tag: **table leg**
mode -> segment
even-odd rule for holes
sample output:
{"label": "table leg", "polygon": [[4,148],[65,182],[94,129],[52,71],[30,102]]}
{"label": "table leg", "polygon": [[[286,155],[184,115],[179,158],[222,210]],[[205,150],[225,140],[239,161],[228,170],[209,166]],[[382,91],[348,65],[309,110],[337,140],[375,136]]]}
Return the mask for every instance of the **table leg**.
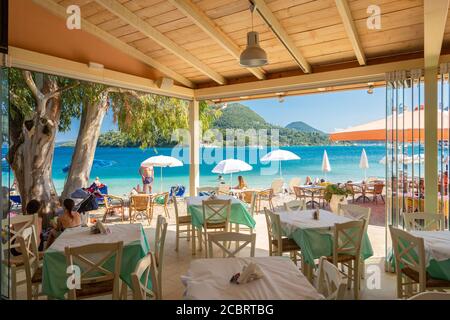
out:
{"label": "table leg", "polygon": [[192,247],[192,255],[195,255],[196,253],[196,239],[195,230],[196,228],[193,224],[192,226],[191,231],[192,245],[191,243]]}

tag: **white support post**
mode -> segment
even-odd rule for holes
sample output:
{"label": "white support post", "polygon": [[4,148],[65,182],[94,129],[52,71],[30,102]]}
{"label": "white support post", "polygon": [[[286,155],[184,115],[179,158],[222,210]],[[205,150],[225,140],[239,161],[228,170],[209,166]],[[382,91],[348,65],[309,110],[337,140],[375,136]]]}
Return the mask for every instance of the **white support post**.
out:
{"label": "white support post", "polygon": [[196,196],[196,191],[199,186],[199,181],[200,147],[200,132],[199,109],[199,103],[196,99],[190,102],[189,109],[189,120],[190,142],[189,148],[190,160],[189,188],[190,196]]}

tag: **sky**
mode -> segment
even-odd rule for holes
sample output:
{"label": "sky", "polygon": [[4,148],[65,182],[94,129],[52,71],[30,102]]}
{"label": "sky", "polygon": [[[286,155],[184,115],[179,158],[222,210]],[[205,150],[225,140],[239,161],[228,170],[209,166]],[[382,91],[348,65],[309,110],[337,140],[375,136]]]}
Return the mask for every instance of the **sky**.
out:
{"label": "sky", "polygon": [[[356,90],[337,92],[288,97],[281,103],[275,98],[271,99],[251,100],[240,102],[247,106],[264,118],[268,122],[275,125],[285,126],[291,122],[298,121],[302,121],[315,128],[327,133],[375,120],[381,119],[385,117],[385,88],[376,88],[373,94],[368,94],[366,90]],[[79,119],[72,119],[71,130],[65,133],[58,133],[56,140],[58,142],[76,140],[79,128]],[[113,116],[110,110],[104,119],[101,131],[102,133],[112,130],[117,130],[117,125],[113,123]]]}

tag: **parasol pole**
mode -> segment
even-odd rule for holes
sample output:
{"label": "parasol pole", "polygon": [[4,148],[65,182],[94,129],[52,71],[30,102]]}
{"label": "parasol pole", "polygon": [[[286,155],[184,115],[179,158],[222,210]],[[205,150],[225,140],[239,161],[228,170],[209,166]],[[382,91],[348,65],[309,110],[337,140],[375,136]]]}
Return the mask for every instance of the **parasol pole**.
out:
{"label": "parasol pole", "polygon": [[162,194],[163,186],[163,175],[162,171],[163,167],[161,165],[160,170],[160,191]]}

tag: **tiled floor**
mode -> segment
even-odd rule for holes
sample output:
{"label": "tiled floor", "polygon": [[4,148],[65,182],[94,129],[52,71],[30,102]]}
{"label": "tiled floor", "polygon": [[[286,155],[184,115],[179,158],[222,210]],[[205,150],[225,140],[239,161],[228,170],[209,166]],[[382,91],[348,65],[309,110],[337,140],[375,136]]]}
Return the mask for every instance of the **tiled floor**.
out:
{"label": "tiled floor", "polygon": [[[190,262],[194,259],[202,258],[202,252],[198,252],[194,257],[191,253],[191,243],[182,238],[180,241],[180,247],[178,252],[175,251],[175,223],[173,217],[174,213],[172,208],[170,208],[171,217],[168,228],[165,245],[164,261],[162,286],[163,290],[163,299],[182,299],[184,290],[180,277],[188,271]],[[385,240],[385,228],[380,226],[375,226],[371,225],[368,230],[370,239],[374,250],[374,256],[366,260],[366,268],[367,272],[364,282],[362,280],[361,299],[395,299],[395,274],[384,272]],[[263,214],[255,214],[257,239],[256,244],[256,256],[268,256],[267,246],[268,248],[267,232],[265,218]],[[156,219],[154,218],[150,227],[147,222],[143,221],[144,228],[148,237],[150,244],[154,244],[154,230]],[[19,290],[19,298],[25,298],[25,288],[22,286]],[[185,214],[186,210],[184,203],[179,204],[180,210],[180,214]],[[279,205],[289,198],[283,198],[276,201],[275,205]],[[113,223],[120,223],[120,218],[113,218],[110,220],[117,220]],[[351,299],[351,291],[348,291],[348,298]]]}

